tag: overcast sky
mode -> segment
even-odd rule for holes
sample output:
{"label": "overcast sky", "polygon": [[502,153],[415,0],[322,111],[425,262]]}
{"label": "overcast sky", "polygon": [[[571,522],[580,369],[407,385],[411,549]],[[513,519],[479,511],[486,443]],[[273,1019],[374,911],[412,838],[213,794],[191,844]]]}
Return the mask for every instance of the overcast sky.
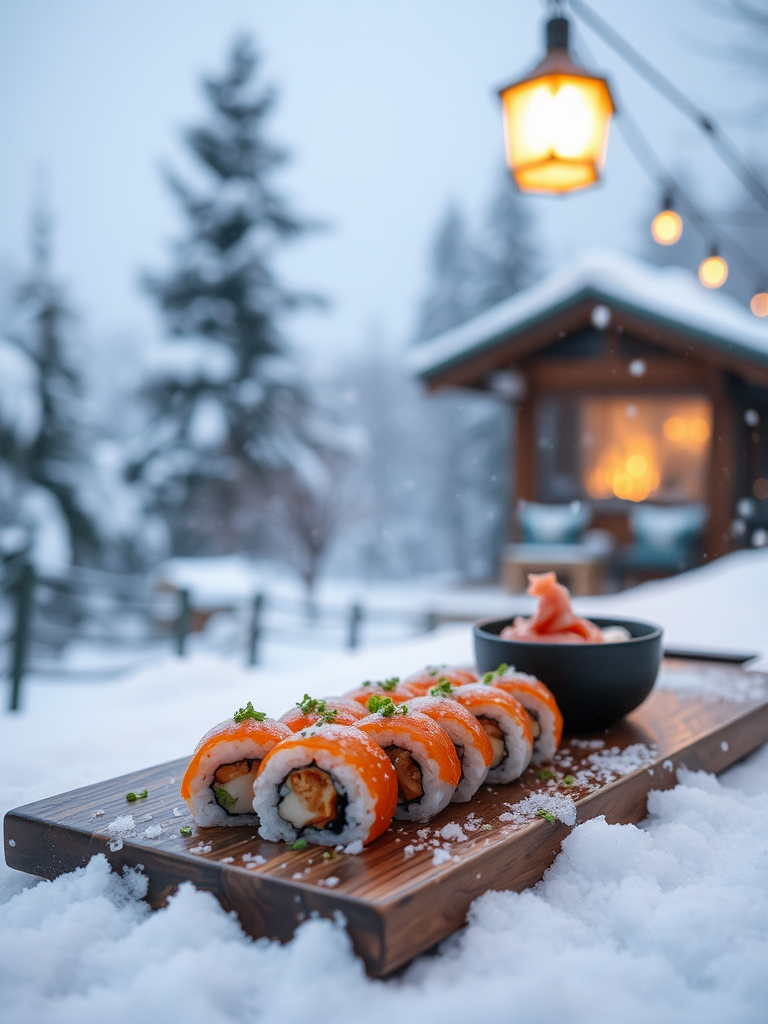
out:
{"label": "overcast sky", "polygon": [[[167,266],[168,245],[181,225],[160,173],[162,163],[182,163],[179,130],[199,119],[205,107],[197,84],[202,73],[219,70],[235,31],[253,31],[266,58],[266,75],[281,91],[271,135],[293,151],[294,161],[280,182],[299,210],[330,222],[333,230],[298,244],[283,265],[290,283],[327,293],[333,304],[328,314],[304,316],[293,325],[292,338],[315,357],[355,350],[377,324],[393,344],[405,344],[412,329],[415,305],[425,285],[429,239],[448,201],[455,200],[476,217],[486,200],[503,152],[496,87],[519,75],[541,57],[544,5],[534,0],[133,0],[0,0],[0,262],[21,268],[27,260],[29,215],[36,180],[43,174],[57,223],[55,269],[68,283],[92,344],[119,362],[121,349],[155,343],[163,329],[154,309],[136,285],[140,270]],[[732,30],[695,0],[591,0],[592,5],[701,106],[720,117],[745,150],[759,155],[756,124],[736,122],[756,92],[755,78],[712,56],[711,44],[722,43]],[[557,266],[580,248],[606,245],[637,252],[639,221],[657,191],[613,130],[604,185],[566,199],[534,198],[548,266]],[[584,28],[582,36],[599,70],[607,73],[621,105],[631,110],[669,166],[690,168],[712,206],[722,209],[736,189],[701,136]]]}

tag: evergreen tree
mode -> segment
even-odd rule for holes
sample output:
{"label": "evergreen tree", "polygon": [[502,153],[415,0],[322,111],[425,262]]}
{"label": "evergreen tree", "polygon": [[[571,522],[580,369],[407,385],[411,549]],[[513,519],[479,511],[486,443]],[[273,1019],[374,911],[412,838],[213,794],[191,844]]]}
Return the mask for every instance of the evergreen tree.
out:
{"label": "evergreen tree", "polygon": [[308,399],[288,358],[279,328],[282,315],[313,298],[285,290],[273,271],[273,258],[279,245],[299,237],[310,226],[295,216],[271,182],[288,157],[266,137],[266,125],[275,103],[275,92],[258,81],[259,58],[252,42],[243,36],[234,43],[224,74],[205,80],[204,89],[210,108],[206,122],[185,134],[188,148],[208,183],[199,190],[172,173],[167,179],[186,221],[186,235],[175,247],[174,266],[166,276],[150,276],[145,283],[161,308],[171,339],[146,392],[153,410],[149,441],[134,470],[152,489],[157,506],[170,515],[186,517],[191,502],[217,506],[226,549],[237,544],[232,534],[238,488],[255,478],[263,480],[311,457],[311,440],[306,433]]}
{"label": "evergreen tree", "polygon": [[502,301],[533,282],[538,274],[540,261],[533,237],[533,218],[524,198],[517,194],[507,172],[504,168],[487,207],[480,233],[473,239],[460,209],[454,205],[449,206],[435,233],[431,255],[431,282],[421,305],[417,322],[416,341],[425,340],[452,328]]}
{"label": "evergreen tree", "polygon": [[540,268],[540,261],[533,239],[533,216],[525,200],[514,188],[507,169],[503,168],[498,178],[497,185],[486,212],[483,232],[476,249],[477,256],[474,268],[475,287],[473,298],[474,312],[480,312],[508,298],[513,294],[534,282]]}
{"label": "evergreen tree", "polygon": [[77,561],[88,561],[101,549],[99,533],[86,487],[89,459],[89,439],[83,416],[83,385],[67,339],[73,319],[62,288],[53,280],[51,273],[51,220],[43,209],[38,209],[33,219],[33,261],[31,271],[18,289],[16,314],[9,334],[12,343],[25,354],[34,370],[27,376],[30,389],[27,405],[36,409],[34,430],[7,432],[2,440],[6,478],[15,482],[5,490],[4,516],[26,529],[34,547],[35,534],[56,532],[63,523],[69,553]]}
{"label": "evergreen tree", "polygon": [[474,274],[476,258],[462,212],[458,207],[451,205],[446,211],[434,237],[431,256],[432,282],[421,304],[416,334],[417,340],[423,340],[437,335],[466,320],[476,310],[473,298]]}

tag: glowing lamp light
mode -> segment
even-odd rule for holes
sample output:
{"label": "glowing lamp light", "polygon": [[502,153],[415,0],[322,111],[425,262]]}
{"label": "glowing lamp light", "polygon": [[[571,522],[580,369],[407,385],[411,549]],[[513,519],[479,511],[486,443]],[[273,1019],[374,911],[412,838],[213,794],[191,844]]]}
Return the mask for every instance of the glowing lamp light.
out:
{"label": "glowing lamp light", "polygon": [[753,314],[758,317],[764,317],[768,316],[768,292],[762,291],[755,294],[750,301],[750,308]]}
{"label": "glowing lamp light", "polygon": [[722,286],[726,282],[728,275],[728,265],[726,261],[714,251],[711,255],[704,260],[700,265],[698,271],[698,276],[701,284],[710,289],[716,289]]}
{"label": "glowing lamp light", "polygon": [[683,223],[681,218],[671,207],[671,202],[668,198],[664,203],[664,207],[654,218],[651,225],[651,231],[654,241],[661,245],[673,245],[678,242],[681,237],[683,229]]}
{"label": "glowing lamp light", "polygon": [[518,188],[524,192],[560,194],[587,187],[599,181],[605,159],[610,121],[615,108],[605,79],[593,76],[573,62],[568,51],[568,23],[566,18],[551,18],[547,24],[547,55],[527,77],[500,90],[507,162]]}

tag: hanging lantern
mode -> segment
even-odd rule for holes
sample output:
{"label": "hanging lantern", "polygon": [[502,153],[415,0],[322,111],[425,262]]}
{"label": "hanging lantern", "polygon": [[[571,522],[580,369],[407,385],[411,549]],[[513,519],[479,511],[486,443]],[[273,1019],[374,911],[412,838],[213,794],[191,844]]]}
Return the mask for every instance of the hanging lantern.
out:
{"label": "hanging lantern", "polygon": [[546,27],[547,55],[526,78],[500,90],[503,112],[506,158],[515,181],[520,191],[559,194],[587,187],[597,182],[601,174],[606,154],[609,126],[614,107],[606,79],[593,76],[572,61],[568,48],[568,21],[560,16],[549,20]]}
{"label": "hanging lantern", "polygon": [[700,265],[698,271],[699,281],[706,287],[710,289],[716,289],[722,286],[727,279],[729,270],[727,262],[719,255],[716,248],[713,248],[710,255]]}
{"label": "hanging lantern", "polygon": [[654,241],[661,245],[672,245],[678,242],[682,234],[683,228],[682,218],[673,210],[673,203],[671,195],[667,195],[664,200],[662,209],[654,218],[651,225],[651,231]]}
{"label": "hanging lantern", "polygon": [[763,289],[754,294],[750,302],[750,308],[753,314],[758,317],[768,317],[768,291]]}

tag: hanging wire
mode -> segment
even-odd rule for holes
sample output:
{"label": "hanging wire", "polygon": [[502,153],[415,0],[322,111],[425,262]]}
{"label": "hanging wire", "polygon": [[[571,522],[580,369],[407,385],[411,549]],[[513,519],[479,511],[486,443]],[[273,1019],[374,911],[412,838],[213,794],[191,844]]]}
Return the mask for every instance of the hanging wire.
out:
{"label": "hanging wire", "polygon": [[[736,262],[749,269],[759,281],[768,282],[768,272],[742,245],[720,228],[713,228],[712,219],[704,213],[677,177],[671,173],[658,156],[652,144],[626,106],[622,105],[616,123],[630,150],[639,164],[663,193],[671,192],[678,201],[683,212],[711,249],[719,243],[733,255]],[[584,64],[595,65],[595,59],[582,37],[577,48],[572,47],[573,51]]]}
{"label": "hanging wire", "polygon": [[655,68],[605,21],[582,0],[566,0],[572,10],[598,35],[654,88],[672,104],[699,127],[706,134],[718,155],[761,207],[768,212],[768,188],[757,169],[743,156],[722,132],[714,120],[703,112],[679,89]]}

